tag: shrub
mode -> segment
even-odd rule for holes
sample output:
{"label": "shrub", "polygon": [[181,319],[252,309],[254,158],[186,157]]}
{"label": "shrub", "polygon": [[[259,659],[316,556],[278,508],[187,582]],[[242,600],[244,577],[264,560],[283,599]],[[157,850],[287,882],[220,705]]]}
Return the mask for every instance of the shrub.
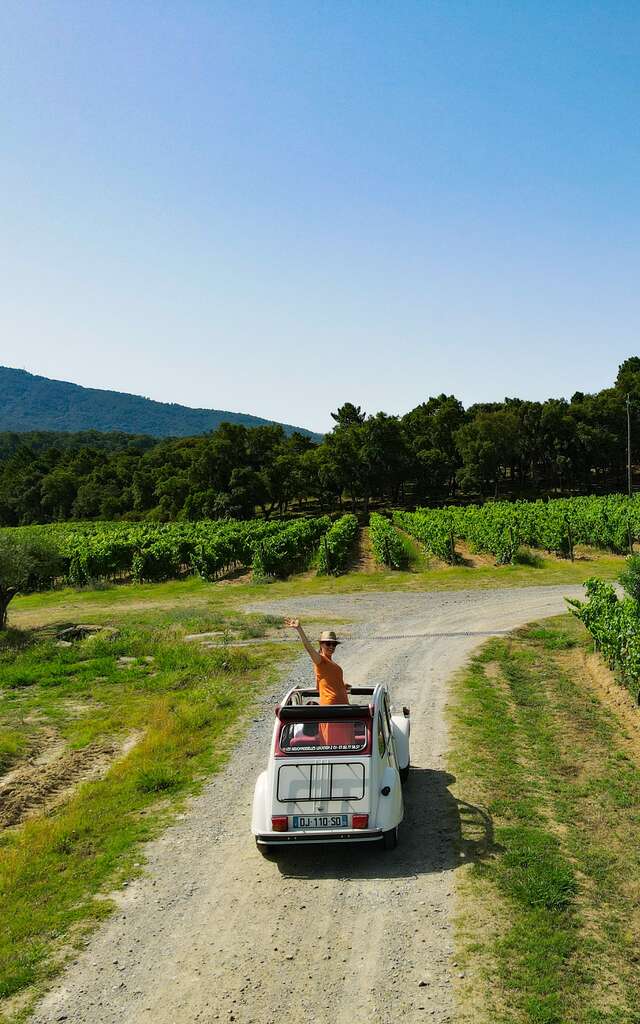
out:
{"label": "shrub", "polygon": [[513,559],[514,564],[522,565],[534,568],[539,568],[543,567],[544,563],[542,558],[528,548],[520,547],[515,553]]}
{"label": "shrub", "polygon": [[619,580],[628,596],[640,604],[640,555],[635,554],[629,557],[626,561],[625,567],[619,576]]}

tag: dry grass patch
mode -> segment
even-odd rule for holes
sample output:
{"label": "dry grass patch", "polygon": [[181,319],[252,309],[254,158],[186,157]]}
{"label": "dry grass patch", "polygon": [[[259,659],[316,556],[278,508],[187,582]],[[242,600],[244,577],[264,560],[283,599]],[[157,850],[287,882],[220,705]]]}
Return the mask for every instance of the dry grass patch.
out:
{"label": "dry grass patch", "polygon": [[496,564],[496,558],[487,553],[476,551],[464,540],[457,538],[455,545],[456,551],[465,566],[473,568],[484,567],[494,567]]}
{"label": "dry grass patch", "polygon": [[457,873],[454,915],[457,935],[456,956],[457,967],[454,979],[457,1024],[493,1024],[497,1021],[505,1019],[508,1009],[505,992],[501,988],[491,984],[491,979],[496,976],[499,968],[496,950],[508,931],[510,918],[506,902],[498,895],[490,902],[480,897],[476,887],[469,877],[471,865],[464,865]]}
{"label": "dry grass patch", "polygon": [[629,753],[640,765],[640,710],[637,703],[628,689],[617,682],[614,674],[607,666],[599,654],[580,648],[569,669],[579,673],[584,686],[591,688],[596,696],[615,716],[622,727],[618,737],[627,747]]}

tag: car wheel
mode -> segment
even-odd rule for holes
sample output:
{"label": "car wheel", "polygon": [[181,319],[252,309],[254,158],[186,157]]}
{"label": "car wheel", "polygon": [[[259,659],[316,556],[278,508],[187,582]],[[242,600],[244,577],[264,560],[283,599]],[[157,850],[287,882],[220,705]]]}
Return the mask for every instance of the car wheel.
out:
{"label": "car wheel", "polygon": [[394,828],[383,832],[382,839],[384,850],[390,850],[395,849],[398,843],[398,826]]}
{"label": "car wheel", "polygon": [[256,838],[256,845],[257,849],[262,856],[266,859],[273,859],[275,855],[275,850],[273,846],[268,844],[260,843]]}
{"label": "car wheel", "polygon": [[399,769],[399,773],[400,777],[402,783],[404,783],[408,780],[410,769],[410,763],[406,767]]}

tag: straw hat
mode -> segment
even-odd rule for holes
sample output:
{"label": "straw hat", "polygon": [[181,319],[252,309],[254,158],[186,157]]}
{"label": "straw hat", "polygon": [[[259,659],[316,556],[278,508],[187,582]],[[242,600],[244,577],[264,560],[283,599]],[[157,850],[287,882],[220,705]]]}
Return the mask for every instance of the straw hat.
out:
{"label": "straw hat", "polygon": [[336,644],[342,643],[336,638],[336,633],[332,630],[326,630],[321,633],[319,640],[320,643],[325,642],[332,642]]}

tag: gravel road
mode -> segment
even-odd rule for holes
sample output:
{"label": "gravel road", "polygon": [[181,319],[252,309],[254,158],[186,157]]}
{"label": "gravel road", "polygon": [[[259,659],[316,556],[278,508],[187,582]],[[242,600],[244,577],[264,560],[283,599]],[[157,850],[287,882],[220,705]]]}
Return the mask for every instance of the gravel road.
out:
{"label": "gravel road", "polygon": [[[373,845],[282,850],[276,861],[264,860],[256,850],[249,829],[254,780],[264,764],[276,701],[291,683],[312,683],[312,671],[306,655],[297,660],[287,676],[265,700],[231,761],[165,834],[146,848],[148,872],[115,896],[118,908],[35,1011],[35,1024],[66,1020],[78,1024],[119,1024],[232,1021],[242,1024],[293,1021],[312,1024],[454,1022],[453,984],[457,971],[452,942],[451,919],[456,869],[465,858],[455,852],[461,814],[476,813],[449,792],[453,778],[445,772],[447,681],[486,635],[565,610],[563,597],[579,595],[582,588],[547,587],[446,593],[398,593],[311,597],[292,603],[266,602],[254,607],[263,611],[352,620],[348,632],[355,637],[337,650],[348,682],[361,684],[386,680],[396,702],[412,705],[412,773],[406,788],[406,814],[397,851],[385,852]],[[367,639],[402,635],[405,639]]]}

